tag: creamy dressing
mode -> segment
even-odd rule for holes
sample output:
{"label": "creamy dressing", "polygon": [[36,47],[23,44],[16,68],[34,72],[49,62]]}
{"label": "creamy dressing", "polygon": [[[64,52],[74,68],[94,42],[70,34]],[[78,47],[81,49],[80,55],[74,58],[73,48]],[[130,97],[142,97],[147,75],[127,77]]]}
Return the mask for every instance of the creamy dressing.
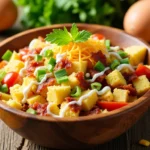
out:
{"label": "creamy dressing", "polygon": [[111,90],[109,86],[104,87],[101,91],[97,91],[96,89],[91,90],[90,92],[80,97],[78,101],[72,101],[66,104],[65,106],[60,112],[59,116],[54,114],[50,111],[50,108],[52,104],[50,103],[47,108],[47,113],[53,116],[53,117],[57,117],[61,118],[64,117],[65,113],[69,106],[69,105],[76,104],[80,106],[82,105],[83,100],[87,98],[92,95],[92,94],[96,92],[98,95],[102,95],[108,91]]}
{"label": "creamy dressing", "polygon": [[35,43],[38,42],[38,39],[34,39],[30,42],[29,47],[29,48],[31,51],[33,46],[34,48]]}
{"label": "creamy dressing", "polygon": [[34,84],[36,85],[40,85],[41,84],[47,80],[47,78],[52,76],[52,73],[49,73],[45,74],[45,75],[41,81],[42,82],[32,81],[31,82],[28,86],[23,89],[23,96],[24,96],[22,100],[22,103],[26,103],[26,100],[28,96],[28,94],[31,88]]}
{"label": "creamy dressing", "polygon": [[21,58],[24,59],[25,59],[29,57],[35,57],[36,54],[28,54],[26,55],[25,55]]}
{"label": "creamy dressing", "polygon": [[118,46],[111,46],[110,49],[112,51],[117,51],[121,48]]}
{"label": "creamy dressing", "polygon": [[63,59],[63,57],[67,54],[65,53],[61,54],[57,54],[56,57],[56,63],[57,63]]}
{"label": "creamy dressing", "polygon": [[123,64],[119,65],[116,69],[119,71],[120,71],[125,68],[127,68],[131,71],[134,72],[135,71],[133,67],[129,64]]}
{"label": "creamy dressing", "polygon": [[19,75],[22,76],[24,76],[24,73],[28,67],[29,63],[29,61],[28,59],[25,63],[25,66],[19,71]]}
{"label": "creamy dressing", "polygon": [[87,78],[91,77],[90,76],[90,73],[86,73],[85,76]]}
{"label": "creamy dressing", "polygon": [[94,74],[93,78],[86,81],[90,82],[94,82],[98,77],[102,76],[105,72],[106,71],[110,69],[110,67],[107,67],[104,69],[105,70],[99,73]]}
{"label": "creamy dressing", "polygon": [[47,46],[42,49],[40,53],[40,55],[43,55],[46,50],[50,50],[54,47],[51,45],[49,46]]}
{"label": "creamy dressing", "polygon": [[115,52],[109,52],[109,55],[112,55],[116,57],[117,59],[122,60],[121,56],[117,53]]}

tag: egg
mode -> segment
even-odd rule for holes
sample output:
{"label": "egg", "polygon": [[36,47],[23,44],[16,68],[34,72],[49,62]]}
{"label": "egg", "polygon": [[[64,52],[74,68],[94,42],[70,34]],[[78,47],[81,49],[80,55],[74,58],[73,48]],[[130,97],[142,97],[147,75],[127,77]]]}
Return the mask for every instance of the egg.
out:
{"label": "egg", "polygon": [[18,14],[17,9],[17,8],[15,4],[14,5],[13,1],[9,0],[0,0],[0,31],[6,30],[7,29],[11,27],[15,22],[17,18],[17,12]]}
{"label": "egg", "polygon": [[124,28],[126,32],[130,34],[141,38],[145,40],[150,42],[150,0],[140,0],[142,1],[138,1],[131,6],[126,13],[124,19]]}

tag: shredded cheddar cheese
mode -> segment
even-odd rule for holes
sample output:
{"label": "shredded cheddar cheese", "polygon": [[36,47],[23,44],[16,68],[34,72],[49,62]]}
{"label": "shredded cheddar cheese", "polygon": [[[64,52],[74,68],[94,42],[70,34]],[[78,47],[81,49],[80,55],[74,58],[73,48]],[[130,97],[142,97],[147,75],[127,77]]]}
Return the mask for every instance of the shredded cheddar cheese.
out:
{"label": "shredded cheddar cheese", "polygon": [[92,62],[93,62],[93,61],[91,57],[92,53],[98,53],[96,52],[100,51],[105,55],[107,55],[107,50],[103,41],[95,40],[91,39],[93,38],[88,38],[90,39],[84,42],[79,43],[75,43],[71,42],[69,44],[62,46],[57,46],[59,45],[54,46],[54,55],[58,54],[59,52],[59,54],[66,53],[67,57],[72,61],[80,61],[78,62],[89,60]]}

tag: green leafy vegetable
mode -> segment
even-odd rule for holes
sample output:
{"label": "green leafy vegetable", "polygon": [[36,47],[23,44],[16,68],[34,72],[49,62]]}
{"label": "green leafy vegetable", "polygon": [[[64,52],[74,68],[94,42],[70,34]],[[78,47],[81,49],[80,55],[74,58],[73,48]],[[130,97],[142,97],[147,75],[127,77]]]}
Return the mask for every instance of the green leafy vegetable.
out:
{"label": "green leafy vegetable", "polygon": [[79,42],[83,42],[87,40],[88,40],[89,36],[90,38],[91,33],[87,31],[83,30],[82,31],[78,31],[78,29],[75,23],[73,24],[72,25],[72,26],[70,30],[70,34],[66,28],[65,26],[64,29],[65,30],[59,29],[54,29],[53,32],[49,33],[51,34],[46,35],[46,41],[57,44],[58,45],[65,45],[69,43],[70,42],[75,42],[75,43]]}

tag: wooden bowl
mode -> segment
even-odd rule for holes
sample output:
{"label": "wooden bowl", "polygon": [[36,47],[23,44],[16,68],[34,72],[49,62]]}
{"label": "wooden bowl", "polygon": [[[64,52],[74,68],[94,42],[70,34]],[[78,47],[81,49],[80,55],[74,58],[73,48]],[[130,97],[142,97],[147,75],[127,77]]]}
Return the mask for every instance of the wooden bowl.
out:
{"label": "wooden bowl", "polygon": [[[87,116],[76,118],[63,118],[61,119],[49,117],[35,116],[12,108],[6,105],[0,101],[0,117],[9,127],[22,136],[40,145],[53,148],[58,148],[62,149],[66,148],[71,149],[83,148],[87,148],[96,144],[100,144],[108,141],[118,136],[129,129],[143,114],[146,110],[147,111],[150,105],[150,91],[149,91],[136,101],[122,108],[105,114],[101,114],[92,116]],[[150,63],[150,49],[148,45],[144,42],[132,36],[127,34],[120,30],[114,28],[97,25],[87,24],[78,24],[79,29],[85,29],[90,31],[93,33],[100,33],[105,34],[106,38],[110,39],[113,45],[118,45],[122,47],[127,47],[133,45],[140,45],[145,46],[148,50],[146,62]],[[61,28],[65,26],[70,29],[71,24],[64,24],[62,25],[53,25],[49,27],[44,27],[31,30],[21,33],[9,38],[4,41],[0,43],[0,47],[1,55],[8,49],[17,50],[29,44],[30,41],[34,38],[41,36],[45,37],[46,34],[52,31],[53,28]]]}

